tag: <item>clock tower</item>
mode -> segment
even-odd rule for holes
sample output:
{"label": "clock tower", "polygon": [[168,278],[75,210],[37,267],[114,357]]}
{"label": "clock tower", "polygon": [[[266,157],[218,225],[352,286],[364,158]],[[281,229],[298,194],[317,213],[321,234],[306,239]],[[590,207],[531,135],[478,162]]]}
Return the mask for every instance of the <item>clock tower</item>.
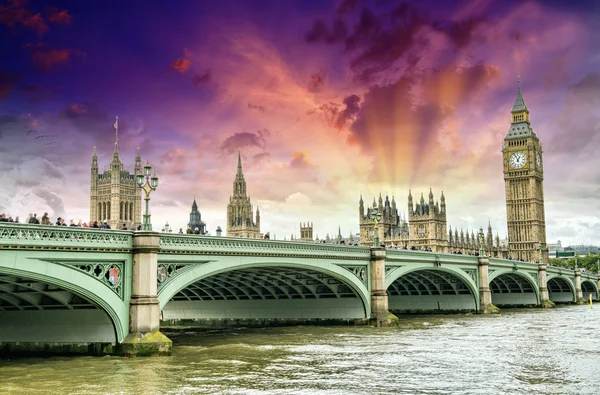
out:
{"label": "clock tower", "polygon": [[506,201],[508,236],[510,255],[513,259],[522,259],[526,261],[539,261],[541,251],[544,263],[548,264],[548,252],[546,244],[546,235],[543,188],[543,152],[541,143],[531,126],[529,111],[523,98],[519,78],[516,99],[511,111],[511,123],[508,133],[504,139],[502,148],[503,158]]}

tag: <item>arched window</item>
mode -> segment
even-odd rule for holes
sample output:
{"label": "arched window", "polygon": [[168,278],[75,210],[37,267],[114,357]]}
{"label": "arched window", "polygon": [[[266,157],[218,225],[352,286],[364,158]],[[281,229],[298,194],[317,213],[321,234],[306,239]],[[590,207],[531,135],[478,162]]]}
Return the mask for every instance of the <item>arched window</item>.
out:
{"label": "arched window", "polygon": [[111,218],[111,204],[109,201],[107,204],[107,217],[106,219],[110,220]]}
{"label": "arched window", "polygon": [[123,202],[120,202],[120,212],[119,219],[122,220],[123,220],[124,213],[123,210]]}
{"label": "arched window", "polygon": [[129,217],[130,217],[129,219],[133,221],[134,220],[135,220],[133,208],[133,203],[129,203],[130,207],[129,212]]}

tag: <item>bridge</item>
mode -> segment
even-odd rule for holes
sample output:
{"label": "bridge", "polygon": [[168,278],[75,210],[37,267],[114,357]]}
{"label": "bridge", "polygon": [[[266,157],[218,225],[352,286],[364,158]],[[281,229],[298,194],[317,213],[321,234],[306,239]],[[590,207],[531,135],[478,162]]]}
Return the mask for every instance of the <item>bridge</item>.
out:
{"label": "bridge", "polygon": [[114,353],[129,355],[170,354],[173,343],[159,331],[161,323],[189,320],[267,320],[300,322],[304,320],[350,320],[382,325],[389,324],[389,313],[463,311],[486,313],[507,306],[547,307],[557,303],[581,303],[590,297],[599,300],[599,278],[597,274],[533,263],[472,256],[404,250],[269,240],[165,234],[143,231],[136,232],[22,224],[0,223],[0,350]]}

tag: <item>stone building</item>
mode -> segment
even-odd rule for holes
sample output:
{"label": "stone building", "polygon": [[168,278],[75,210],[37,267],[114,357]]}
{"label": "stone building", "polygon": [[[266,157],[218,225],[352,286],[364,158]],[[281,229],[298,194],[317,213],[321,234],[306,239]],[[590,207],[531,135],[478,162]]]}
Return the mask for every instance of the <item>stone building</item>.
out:
{"label": "stone building", "polygon": [[304,224],[300,222],[300,240],[303,241],[313,241],[313,224],[312,222],[308,223],[308,222]]}
{"label": "stone building", "polygon": [[230,199],[227,209],[227,225],[226,232],[227,236],[243,237],[250,238],[261,238],[260,227],[260,214],[258,206],[256,210],[256,219],[254,220],[253,208],[250,199],[247,195],[246,184],[243,174],[240,154],[238,152],[238,164],[236,176],[233,185],[233,194]]}
{"label": "stone building", "polygon": [[[399,215],[393,196],[391,203],[386,195],[385,203],[380,195],[379,205],[374,201],[373,206],[364,211],[364,204],[361,196],[359,201],[360,237],[360,246],[373,246],[374,219],[373,214],[373,208],[377,208],[381,214],[381,220],[378,226],[380,242],[387,247],[394,246],[401,248],[421,250],[430,250],[434,252],[465,254],[478,254],[480,249],[479,239],[473,230],[465,232],[461,228],[460,235],[457,229],[453,232],[447,228],[446,213],[446,202],[442,191],[439,201],[434,201],[434,196],[431,188],[426,202],[422,193],[419,201],[415,206],[411,190],[408,196],[408,221]],[[499,237],[494,240],[491,225],[488,225],[487,239],[484,235],[484,250],[486,255],[494,257],[508,257],[508,249],[500,246]]]}
{"label": "stone building", "polygon": [[517,95],[511,111],[511,124],[502,146],[506,200],[508,236],[511,258],[529,261],[539,261],[541,248],[544,262],[548,262],[548,249],[546,243],[546,234],[543,183],[544,176],[543,165],[543,152],[541,142],[531,126],[530,115],[521,91],[520,80],[518,80]]}
{"label": "stone building", "polygon": [[374,228],[374,209],[376,208],[381,218],[378,228],[379,230],[379,238],[382,243],[387,237],[387,239],[396,241],[398,245],[407,245],[409,230],[407,221],[399,216],[394,197],[390,201],[387,195],[384,203],[381,194],[379,196],[379,204],[377,204],[374,197],[372,208],[368,206],[365,212],[364,202],[361,194],[359,202],[360,245],[369,246],[373,244]]}
{"label": "stone building", "polygon": [[134,161],[134,169],[133,174],[123,168],[123,164],[119,156],[118,147],[118,124],[114,123],[117,133],[110,168],[99,174],[98,159],[95,146],[92,157],[90,191],[90,224],[97,220],[99,224],[105,220],[114,229],[120,229],[124,223],[128,229],[135,229],[141,224],[142,210],[141,202],[142,192],[136,181],[136,175],[142,173],[141,159],[138,148]]}
{"label": "stone building", "polygon": [[206,233],[206,223],[201,220],[201,215],[198,209],[197,204],[195,198],[194,198],[189,218],[189,223],[187,224],[188,228],[194,231],[198,229],[201,235]]}

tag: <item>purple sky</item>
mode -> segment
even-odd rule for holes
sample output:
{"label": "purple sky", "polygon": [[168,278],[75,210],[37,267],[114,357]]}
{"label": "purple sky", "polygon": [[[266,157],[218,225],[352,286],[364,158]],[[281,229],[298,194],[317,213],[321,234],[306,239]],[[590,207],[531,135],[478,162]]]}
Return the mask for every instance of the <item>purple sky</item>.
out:
{"label": "purple sky", "polygon": [[448,225],[467,230],[490,224],[503,238],[507,232],[500,144],[508,131],[517,78],[520,73],[525,100],[531,112],[532,124],[544,147],[547,242],[597,243],[600,236],[600,159],[595,149],[600,143],[600,5],[599,1],[450,1],[442,0],[250,1],[179,1],[152,7],[150,3],[105,1],[0,1],[0,211],[24,217],[31,211],[87,221],[89,213],[89,169],[93,147],[97,145],[100,168],[108,167],[114,141],[114,118],[120,116],[119,144],[122,161],[131,170],[136,146],[160,176],[160,185],[151,200],[154,228],[158,230],[167,221],[176,228],[185,226],[194,196],[210,231],[225,226],[226,207],[236,171],[237,151],[241,151],[249,195],[261,211],[262,231],[281,238],[299,232],[299,222],[313,221],[317,235],[358,232],[358,200],[361,193],[368,203],[380,193],[392,195],[405,216],[409,188],[416,195],[433,189],[436,200],[443,189],[448,205]]}

